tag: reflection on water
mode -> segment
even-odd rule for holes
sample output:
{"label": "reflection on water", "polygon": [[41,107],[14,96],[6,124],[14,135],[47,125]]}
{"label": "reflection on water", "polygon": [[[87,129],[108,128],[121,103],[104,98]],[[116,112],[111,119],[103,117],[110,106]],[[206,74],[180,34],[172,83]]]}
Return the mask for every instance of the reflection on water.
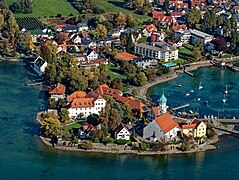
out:
{"label": "reflection on water", "polygon": [[[239,73],[227,70],[223,70],[215,67],[210,67],[206,68],[201,68],[193,72],[196,77],[192,77],[185,74],[180,75],[179,77],[173,80],[163,83],[157,85],[150,88],[148,94],[153,100],[156,104],[160,97],[163,89],[168,100],[168,105],[171,107],[177,107],[189,103],[190,105],[189,107],[181,109],[180,111],[187,111],[192,110],[196,112],[199,112],[201,117],[214,115],[212,116],[222,118],[227,118],[238,117],[239,101],[236,99],[239,99],[239,94],[237,90],[239,89]],[[224,95],[226,84],[228,89],[228,94],[225,99],[227,99],[225,103],[222,102]],[[175,84],[181,84],[183,87],[176,87]],[[199,90],[200,81],[203,88]],[[191,95],[185,96],[187,92]],[[193,90],[195,92],[190,92]]]}

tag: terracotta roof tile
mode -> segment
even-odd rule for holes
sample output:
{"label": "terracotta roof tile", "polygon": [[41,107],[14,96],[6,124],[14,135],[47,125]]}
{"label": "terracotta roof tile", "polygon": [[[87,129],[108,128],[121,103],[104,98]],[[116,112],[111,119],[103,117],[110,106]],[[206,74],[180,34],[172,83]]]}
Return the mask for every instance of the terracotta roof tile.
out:
{"label": "terracotta roof tile", "polygon": [[83,91],[76,91],[67,97],[67,101],[69,102],[73,101],[73,99],[81,98],[85,98],[86,97],[86,93]]}
{"label": "terracotta roof tile", "polygon": [[182,129],[192,129],[196,128],[196,124],[189,124],[185,125],[182,125]]}
{"label": "terracotta roof tile", "polygon": [[75,100],[74,98],[71,104],[71,108],[87,108],[94,107],[93,98],[76,98]]}
{"label": "terracotta roof tile", "polygon": [[56,94],[60,95],[65,94],[66,89],[65,85],[58,83],[56,84],[54,84],[50,86],[49,94]]}
{"label": "terracotta roof tile", "polygon": [[168,112],[165,113],[159,116],[155,119],[157,123],[163,131],[165,133],[169,132],[169,131],[178,126],[178,125],[171,117]]}

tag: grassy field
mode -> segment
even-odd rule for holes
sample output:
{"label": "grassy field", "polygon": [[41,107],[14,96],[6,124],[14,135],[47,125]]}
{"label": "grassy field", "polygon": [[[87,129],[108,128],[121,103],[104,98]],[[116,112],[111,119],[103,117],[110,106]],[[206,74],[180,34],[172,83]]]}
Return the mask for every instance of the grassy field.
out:
{"label": "grassy field", "polygon": [[[55,16],[58,14],[62,14],[63,16],[67,16],[70,14],[78,15],[77,9],[76,11],[67,0],[34,0],[33,3],[34,7],[33,12],[32,14],[15,14],[17,18],[18,17],[22,17],[31,16],[35,17],[50,16]],[[8,5],[12,4],[15,0],[5,0]]]}
{"label": "grassy field", "polygon": [[146,21],[150,19],[152,18],[143,15],[135,14],[137,13],[132,13],[132,9],[127,9],[127,7],[123,7],[123,4],[124,0],[92,0],[94,3],[106,12],[121,12],[127,14],[127,13],[131,13],[134,14],[132,15],[140,21]]}
{"label": "grassy field", "polygon": [[179,50],[179,59],[184,60],[190,61],[193,60],[192,51],[193,53],[193,45],[189,44],[184,44],[182,49],[181,47]]}

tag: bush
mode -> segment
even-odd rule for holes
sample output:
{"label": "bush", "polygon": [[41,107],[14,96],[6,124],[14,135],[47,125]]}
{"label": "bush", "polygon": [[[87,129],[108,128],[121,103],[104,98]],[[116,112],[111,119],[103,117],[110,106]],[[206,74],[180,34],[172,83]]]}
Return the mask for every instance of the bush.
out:
{"label": "bush", "polygon": [[208,131],[207,129],[207,136],[209,139],[214,137],[216,134],[216,133],[213,129],[209,129]]}
{"label": "bush", "polygon": [[127,144],[126,143],[127,141],[123,139],[118,139],[117,141],[116,139],[116,144],[121,145]]}
{"label": "bush", "polygon": [[79,150],[80,149],[83,149],[88,150],[92,148],[92,142],[88,141],[84,141],[82,142],[78,145]]}
{"label": "bush", "polygon": [[185,140],[184,140],[181,145],[180,149],[183,151],[186,151],[190,150],[190,146],[189,141]]}
{"label": "bush", "polygon": [[102,143],[106,145],[107,144],[109,143],[112,144],[114,143],[114,139],[110,137],[103,137],[101,141]]}
{"label": "bush", "polygon": [[148,148],[148,144],[144,143],[140,143],[139,148],[141,151],[146,151]]}

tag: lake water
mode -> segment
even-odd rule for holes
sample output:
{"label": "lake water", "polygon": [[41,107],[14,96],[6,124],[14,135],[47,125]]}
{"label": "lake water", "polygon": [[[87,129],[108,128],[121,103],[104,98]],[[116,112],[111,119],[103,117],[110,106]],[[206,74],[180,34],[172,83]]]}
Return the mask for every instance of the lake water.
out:
{"label": "lake water", "polygon": [[[207,68],[201,68],[191,72],[196,76],[194,77],[184,74],[181,75],[177,78],[167,82],[159,84],[150,88],[148,94],[153,100],[155,104],[160,97],[163,91],[165,95],[168,100],[168,105],[171,107],[177,107],[189,103],[190,107],[181,109],[180,111],[187,111],[191,110],[199,112],[201,117],[204,117],[204,115],[211,115],[222,118],[232,118],[234,117],[239,118],[239,91],[238,93],[239,85],[239,73],[226,70],[220,69],[216,67],[209,67]],[[224,103],[222,102],[226,88],[227,85],[228,95],[224,97],[228,100]],[[199,90],[200,82],[203,88]],[[182,87],[177,87],[178,84],[182,85]],[[190,94],[189,96],[186,96],[186,92]],[[190,93],[191,89],[195,92]],[[207,101],[208,105],[205,105]]]}
{"label": "lake water", "polygon": [[[32,179],[51,179],[55,180],[66,179],[130,179],[138,180],[157,179],[237,179],[239,168],[238,164],[239,156],[239,140],[230,136],[226,136],[220,144],[219,150],[202,153],[183,155],[169,155],[149,157],[141,156],[98,154],[63,152],[47,147],[41,143],[36,135],[39,126],[34,120],[36,112],[45,108],[46,103],[45,99],[46,93],[40,87],[28,87],[25,85],[32,77],[25,69],[23,64],[19,63],[0,63],[0,180],[17,179],[23,180]],[[206,82],[202,81],[205,87]],[[229,89],[231,94],[233,89]]]}

